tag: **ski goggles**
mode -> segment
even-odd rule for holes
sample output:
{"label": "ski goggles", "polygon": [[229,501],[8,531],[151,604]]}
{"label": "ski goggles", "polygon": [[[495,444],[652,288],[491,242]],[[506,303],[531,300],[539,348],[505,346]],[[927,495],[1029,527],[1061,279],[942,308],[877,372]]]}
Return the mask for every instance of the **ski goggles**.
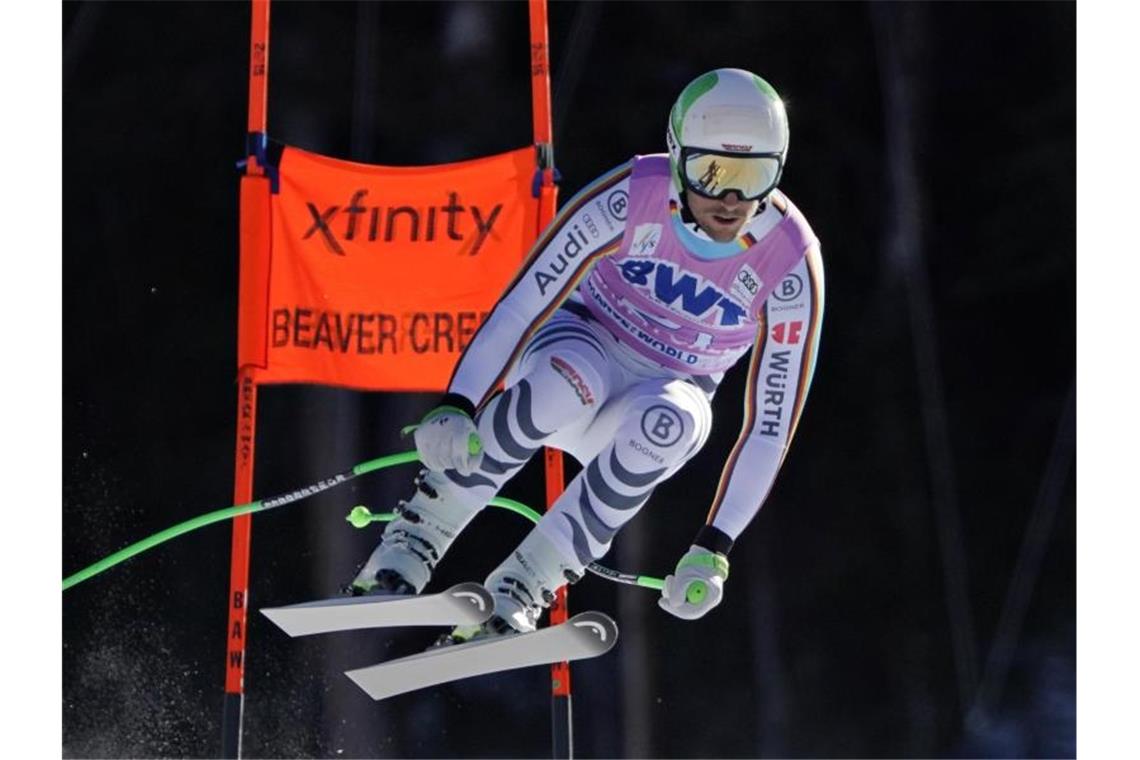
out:
{"label": "ski goggles", "polygon": [[683,148],[681,154],[681,174],[688,189],[705,198],[716,199],[724,198],[730,190],[737,192],[743,201],[760,200],[774,189],[779,179],[782,167],[781,155],[776,153],[750,154],[721,152],[692,148]]}

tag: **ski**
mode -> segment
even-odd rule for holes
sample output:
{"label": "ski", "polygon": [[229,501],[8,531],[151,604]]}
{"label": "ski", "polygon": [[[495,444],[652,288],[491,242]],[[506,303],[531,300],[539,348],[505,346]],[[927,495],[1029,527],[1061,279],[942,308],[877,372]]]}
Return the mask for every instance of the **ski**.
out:
{"label": "ski", "polygon": [[508,635],[485,640],[430,649],[422,653],[358,669],[346,671],[346,675],[375,700],[379,700],[423,688],[470,677],[537,665],[596,657],[610,651],[618,636],[617,624],[608,616],[600,612],[590,611],[577,614],[563,623],[533,632]]}
{"label": "ski", "polygon": [[409,596],[375,596],[341,597],[272,608],[261,608],[261,612],[291,637],[367,628],[418,626],[450,626],[479,624],[489,618],[493,611],[493,598],[484,587],[476,583],[462,583],[436,594]]}

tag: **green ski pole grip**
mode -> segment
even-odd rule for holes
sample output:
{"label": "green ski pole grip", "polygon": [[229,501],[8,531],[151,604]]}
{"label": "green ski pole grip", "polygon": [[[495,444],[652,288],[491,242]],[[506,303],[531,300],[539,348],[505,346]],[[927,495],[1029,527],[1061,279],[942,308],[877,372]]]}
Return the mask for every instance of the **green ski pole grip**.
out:
{"label": "green ski pole grip", "polygon": [[383,515],[373,515],[367,507],[363,505],[356,505],[345,519],[355,528],[364,528],[376,521],[384,521],[391,518],[391,516]]}

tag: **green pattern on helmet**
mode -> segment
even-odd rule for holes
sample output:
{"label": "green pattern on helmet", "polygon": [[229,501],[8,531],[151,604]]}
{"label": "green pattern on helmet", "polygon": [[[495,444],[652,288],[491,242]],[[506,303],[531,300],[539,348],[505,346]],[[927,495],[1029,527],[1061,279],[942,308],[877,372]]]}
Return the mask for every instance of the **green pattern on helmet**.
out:
{"label": "green pattern on helmet", "polygon": [[[682,143],[682,127],[685,114],[700,97],[715,87],[720,78],[715,70],[701,76],[689,84],[681,93],[671,109],[670,116],[672,131],[679,147]],[[679,193],[683,193],[683,187],[679,177],[675,158],[670,152],[670,173],[673,184]]]}
{"label": "green pattern on helmet", "polygon": [[674,106],[672,114],[674,134],[678,140],[682,141],[682,125],[684,116],[696,100],[715,87],[719,79],[717,72],[713,71],[705,74],[692,82],[683,90]]}
{"label": "green pattern on helmet", "polygon": [[781,98],[773,87],[765,80],[754,74],[752,76],[754,83],[760,91],[771,99],[779,101]]}

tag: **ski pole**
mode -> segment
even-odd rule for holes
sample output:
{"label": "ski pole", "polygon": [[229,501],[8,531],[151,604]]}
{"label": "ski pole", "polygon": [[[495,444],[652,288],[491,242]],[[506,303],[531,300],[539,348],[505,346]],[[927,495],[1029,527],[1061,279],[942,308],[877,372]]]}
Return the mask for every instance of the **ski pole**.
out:
{"label": "ski pole", "polygon": [[364,462],[334,476],[284,494],[207,513],[178,524],[152,535],[113,554],[64,579],[63,591],[153,547],[196,529],[240,515],[267,510],[293,503],[347,482],[359,476],[378,470],[418,460],[417,452],[411,451],[386,456]]}
{"label": "ski pole", "polygon": [[[663,579],[648,576],[625,573],[592,562],[585,568],[595,575],[614,582],[657,590],[661,590],[664,584]],[[398,517],[394,512],[375,514],[370,512],[365,505],[356,505],[345,519],[355,528],[362,529],[374,522],[388,522]],[[501,497],[493,497],[487,504],[506,509],[537,523],[542,516],[532,508],[518,501]]]}
{"label": "ski pole", "polygon": [[[344,484],[362,475],[402,464],[418,461],[418,455],[414,450],[390,455],[366,461],[333,476],[283,494],[241,505],[236,505],[204,514],[175,525],[128,546],[63,579],[64,591],[141,553],[191,531],[244,514],[264,511],[291,504],[316,494]],[[660,579],[621,573],[598,566],[591,565],[589,569],[597,574],[620,583],[660,589],[663,583]],[[496,496],[490,503],[496,506],[504,507],[537,521],[538,514],[524,504]],[[370,516],[374,519],[385,519],[382,517]]]}

